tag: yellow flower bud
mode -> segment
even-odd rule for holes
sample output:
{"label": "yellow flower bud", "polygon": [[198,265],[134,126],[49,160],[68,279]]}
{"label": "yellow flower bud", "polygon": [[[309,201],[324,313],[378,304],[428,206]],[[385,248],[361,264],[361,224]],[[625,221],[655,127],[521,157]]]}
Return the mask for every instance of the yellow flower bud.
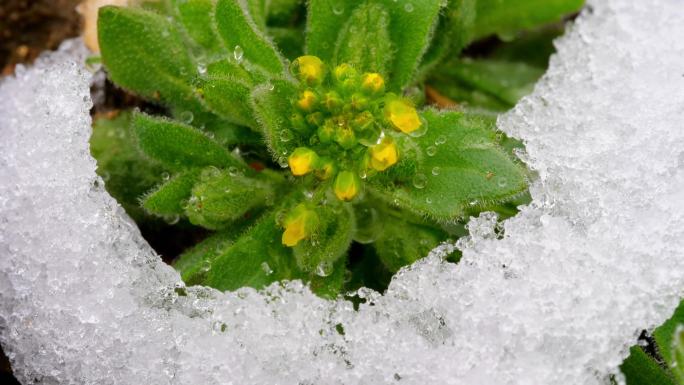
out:
{"label": "yellow flower bud", "polygon": [[335,140],[339,145],[345,149],[349,149],[355,146],[357,143],[356,137],[354,131],[348,127],[344,126],[345,127],[338,127],[335,132]]}
{"label": "yellow flower bud", "polygon": [[376,73],[365,73],[362,78],[361,87],[366,91],[372,94],[378,94],[384,92],[385,83],[383,78],[380,74]]}
{"label": "yellow flower bud", "polygon": [[334,192],[338,199],[345,201],[350,201],[358,194],[360,186],[360,182],[358,176],[354,173],[350,171],[341,171],[337,176],[334,185]]}
{"label": "yellow flower bud", "polygon": [[401,99],[393,99],[386,104],[385,113],[389,121],[393,124],[395,128],[405,133],[410,133],[418,129],[422,124],[416,110],[408,101]]}
{"label": "yellow flower bud", "polygon": [[392,138],[386,137],[378,144],[370,148],[371,162],[371,166],[378,171],[383,171],[398,162],[398,154],[396,144]]}
{"label": "yellow flower bud", "polygon": [[336,81],[341,83],[348,79],[356,78],[357,72],[350,64],[344,63],[339,65],[334,69],[333,73]]}
{"label": "yellow flower bud", "polygon": [[310,90],[306,90],[301,92],[299,98],[296,103],[296,106],[302,111],[307,112],[311,112],[314,108],[318,102],[318,98],[314,92]]}
{"label": "yellow flower bud", "polygon": [[289,156],[288,161],[289,166],[293,175],[298,176],[304,175],[312,171],[315,162],[317,161],[318,157],[315,152],[308,148],[304,147],[299,147]]}
{"label": "yellow flower bud", "polygon": [[315,211],[309,209],[303,204],[298,204],[288,215],[284,223],[285,230],[282,236],[282,243],[288,247],[292,247],[298,244],[302,240],[310,236],[313,231],[319,224],[319,218]]}
{"label": "yellow flower bud", "polygon": [[336,168],[334,161],[330,159],[322,159],[319,167],[315,171],[316,177],[322,180],[326,180],[330,178],[335,174]]}
{"label": "yellow flower bud", "polygon": [[297,74],[300,80],[305,82],[308,84],[317,84],[323,81],[324,75],[324,63],[317,56],[305,55],[307,56],[302,56],[296,59],[294,63],[297,70]]}

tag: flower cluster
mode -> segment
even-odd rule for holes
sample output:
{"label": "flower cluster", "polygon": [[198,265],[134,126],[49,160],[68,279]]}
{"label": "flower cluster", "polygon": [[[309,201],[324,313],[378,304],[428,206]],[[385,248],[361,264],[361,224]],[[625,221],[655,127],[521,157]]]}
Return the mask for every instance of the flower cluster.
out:
{"label": "flower cluster", "polygon": [[[318,181],[330,181],[335,196],[342,201],[352,201],[361,191],[361,179],[387,169],[398,162],[400,155],[396,140],[396,136],[405,134],[416,136],[422,135],[427,128],[410,101],[393,93],[385,92],[385,80],[381,74],[370,72],[361,74],[349,64],[341,64],[329,71],[321,60],[314,56],[302,56],[293,61],[291,68],[292,74],[300,81],[300,88],[296,97],[292,102],[295,111],[291,117],[292,127],[303,137],[308,139],[308,146],[295,149],[288,158],[288,164],[292,175],[299,177],[312,173]],[[309,222],[316,222],[315,212],[300,205],[291,212],[284,224],[283,243],[291,247],[309,235],[311,226]]]}

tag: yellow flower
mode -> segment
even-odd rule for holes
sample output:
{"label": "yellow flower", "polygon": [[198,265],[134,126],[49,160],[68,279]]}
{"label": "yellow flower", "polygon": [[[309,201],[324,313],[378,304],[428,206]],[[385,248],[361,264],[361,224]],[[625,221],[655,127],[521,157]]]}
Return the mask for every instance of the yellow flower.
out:
{"label": "yellow flower", "polygon": [[308,112],[312,111],[316,104],[318,100],[317,96],[313,91],[309,90],[304,90],[306,91],[301,92],[299,98],[296,103],[297,107],[304,112]]}
{"label": "yellow flower", "polygon": [[365,73],[362,78],[362,88],[367,91],[371,93],[382,93],[384,90],[385,83],[383,78],[380,74],[376,73]]}
{"label": "yellow flower", "polygon": [[293,175],[298,176],[304,175],[312,171],[314,163],[317,161],[318,157],[314,151],[305,147],[299,147],[289,156],[288,161],[289,166]]}
{"label": "yellow flower", "polygon": [[310,55],[305,55],[297,58],[295,62],[298,71],[299,79],[309,84],[315,84],[319,83],[323,80],[324,76],[324,63],[318,57]]}
{"label": "yellow flower", "polygon": [[298,244],[302,240],[310,236],[313,230],[318,226],[319,220],[318,216],[314,211],[309,209],[303,204],[299,204],[288,214],[284,224],[285,230],[282,235],[282,243],[288,247],[292,247]]}
{"label": "yellow flower", "polygon": [[386,137],[378,144],[370,148],[371,162],[371,166],[378,171],[383,171],[398,162],[398,154],[396,145],[393,139]]}
{"label": "yellow flower", "polygon": [[335,181],[334,186],[334,192],[338,199],[345,201],[350,201],[357,195],[359,191],[360,183],[356,174],[350,171],[341,171],[338,175]]}
{"label": "yellow flower", "polygon": [[418,129],[422,125],[416,110],[408,101],[401,99],[395,99],[388,102],[385,108],[386,116],[395,127],[397,129],[405,133],[410,133]]}

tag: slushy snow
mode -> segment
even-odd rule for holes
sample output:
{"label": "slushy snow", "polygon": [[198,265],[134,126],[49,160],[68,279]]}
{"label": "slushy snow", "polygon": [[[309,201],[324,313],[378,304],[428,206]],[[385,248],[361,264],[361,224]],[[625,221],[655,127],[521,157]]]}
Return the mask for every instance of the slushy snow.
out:
{"label": "slushy snow", "polygon": [[225,293],[201,287],[182,288],[179,275],[152,251],[116,202],[106,193],[88,149],[90,130],[90,74],[76,63],[83,59],[74,44],[3,81],[0,93],[0,340],[23,384],[302,384],[417,384],[506,385],[605,384],[618,367],[642,329],[651,329],[668,318],[684,294],[684,7],[682,1],[594,0],[557,44],[558,52],[534,93],[498,121],[500,129],[525,141],[527,151],[521,158],[539,174],[531,188],[533,203],[505,223],[502,239],[493,230],[496,219],[488,213],[470,221],[471,237],[458,243],[464,257],[458,266],[441,260],[446,245],[397,275],[384,295],[367,290],[360,293],[367,300],[356,312],[348,301],[324,301],[297,281],[260,292],[248,289]]}

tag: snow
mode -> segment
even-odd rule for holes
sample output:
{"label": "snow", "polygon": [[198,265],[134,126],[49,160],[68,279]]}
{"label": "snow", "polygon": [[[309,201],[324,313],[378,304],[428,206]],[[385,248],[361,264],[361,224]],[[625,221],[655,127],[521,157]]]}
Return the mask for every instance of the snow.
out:
{"label": "snow", "polygon": [[684,8],[681,1],[595,0],[559,42],[548,72],[532,94],[499,120],[500,129],[526,141],[525,160],[539,175],[531,187],[534,202],[504,224],[504,237],[496,237],[494,217],[488,213],[470,221],[471,237],[458,242],[464,256],[459,266],[441,261],[440,255],[446,245],[397,275],[384,296],[366,289],[358,294],[366,299],[357,312],[347,300],[327,301],[317,298],[297,281],[262,292],[246,289],[225,293],[202,287],[187,288],[184,296],[179,275],[157,257],[115,201],[105,191],[88,150],[91,75],[80,66],[83,51],[74,42],[0,84],[0,276],[0,340],[23,384],[447,384],[480,385],[600,384],[613,374],[640,332],[666,320],[684,295],[684,56]]}

